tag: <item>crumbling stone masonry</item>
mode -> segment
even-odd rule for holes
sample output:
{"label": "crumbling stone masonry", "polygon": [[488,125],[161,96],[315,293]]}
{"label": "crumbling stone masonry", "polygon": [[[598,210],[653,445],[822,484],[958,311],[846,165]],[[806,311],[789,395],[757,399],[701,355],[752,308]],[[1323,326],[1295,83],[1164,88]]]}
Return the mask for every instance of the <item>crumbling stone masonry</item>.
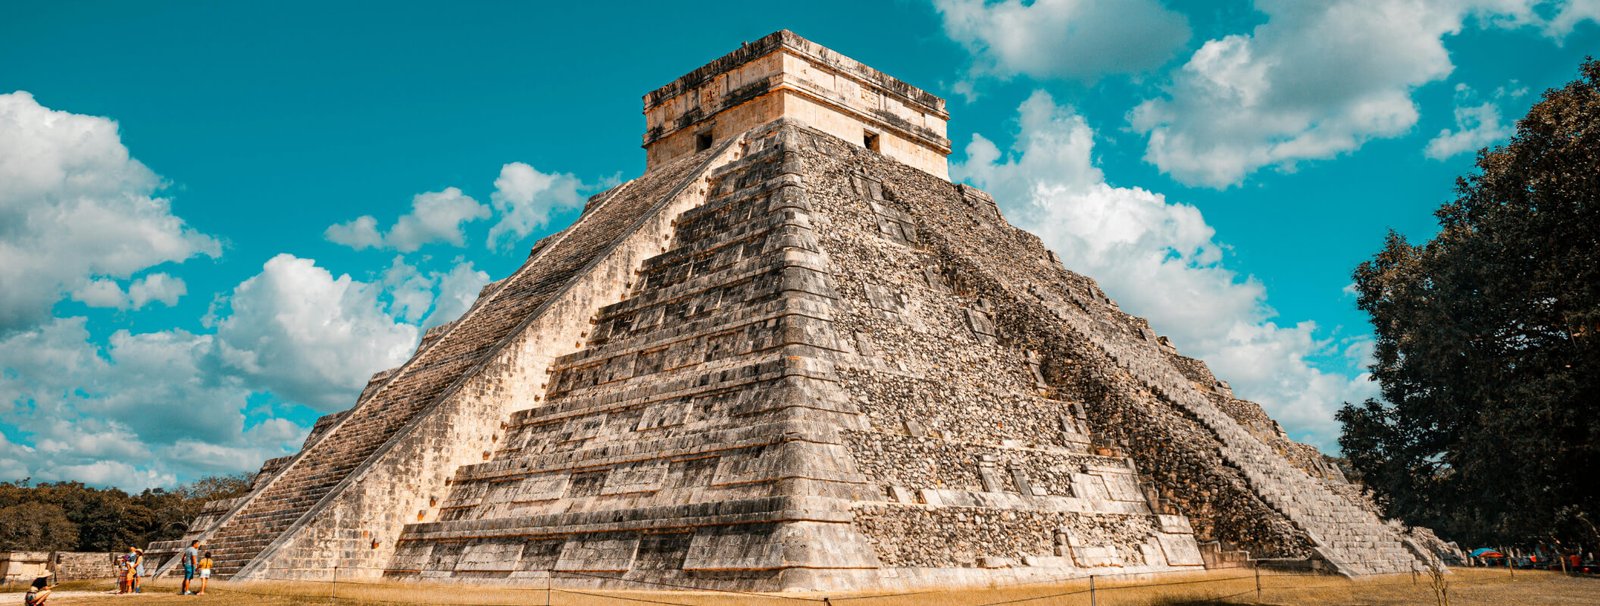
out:
{"label": "crumbling stone masonry", "polygon": [[1199,540],[1251,555],[1312,559],[1346,575],[1409,571],[1426,553],[1352,499],[1343,478],[1313,450],[1290,441],[1270,418],[1109,300],[1090,279],[1070,272],[1036,237],[1009,226],[988,194],[944,179],[944,101],[785,31],[750,44],[646,96],[648,172],[592,199],[574,225],[536,244],[523,268],[488,286],[463,318],[429,332],[410,362],[375,376],[353,408],[320,421],[298,456],[269,462],[249,496],[208,509],[188,537],[208,541],[224,577],[262,579],[382,578],[479,583],[638,587],[638,580],[758,590],[849,590],[1038,580],[1085,572],[1136,573],[1196,568],[1237,557],[1200,553]]}
{"label": "crumbling stone masonry", "polygon": [[35,552],[0,552],[0,585],[27,585],[40,576],[51,576],[51,582],[114,578],[117,574],[116,558],[123,554],[106,552],[81,552],[39,551]]}

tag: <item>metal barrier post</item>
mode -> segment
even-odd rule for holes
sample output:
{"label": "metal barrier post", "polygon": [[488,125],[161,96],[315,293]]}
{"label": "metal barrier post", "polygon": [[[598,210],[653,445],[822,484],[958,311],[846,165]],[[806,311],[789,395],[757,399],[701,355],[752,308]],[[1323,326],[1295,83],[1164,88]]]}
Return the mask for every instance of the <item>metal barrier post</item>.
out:
{"label": "metal barrier post", "polygon": [[1090,575],[1089,580],[1090,606],[1097,606],[1095,579],[1095,575]]}
{"label": "metal barrier post", "polygon": [[545,599],[545,606],[551,606],[551,596],[553,584],[553,577],[554,571],[552,570],[547,576],[547,585]]}
{"label": "metal barrier post", "polygon": [[1255,583],[1255,596],[1258,603],[1261,599],[1261,579],[1259,567],[1254,567]]}
{"label": "metal barrier post", "polygon": [[339,566],[336,562],[333,568],[333,573],[330,598],[337,599],[337,585]]}

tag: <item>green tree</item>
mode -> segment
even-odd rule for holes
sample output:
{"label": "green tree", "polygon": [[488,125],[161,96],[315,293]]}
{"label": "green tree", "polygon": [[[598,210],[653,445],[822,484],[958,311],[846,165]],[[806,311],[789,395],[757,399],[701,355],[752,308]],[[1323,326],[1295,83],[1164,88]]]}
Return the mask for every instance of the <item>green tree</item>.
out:
{"label": "green tree", "polygon": [[67,517],[64,511],[58,506],[42,503],[23,503],[0,508],[0,545],[6,545],[10,550],[33,551],[47,551],[72,550],[78,541],[78,528]]}
{"label": "green tree", "polygon": [[[18,482],[0,482],[0,515],[5,515],[12,507],[25,506],[43,507],[59,512],[72,527],[72,541],[52,549],[95,552],[124,551],[130,546],[144,546],[154,541],[178,539],[208,501],[239,496],[247,492],[252,476],[247,474],[203,478],[174,490],[148,489],[136,495],[130,495],[122,490],[94,488],[78,482],[66,482],[31,484],[26,480]],[[24,549],[26,535],[0,533],[0,550]],[[0,517],[0,524],[11,521],[11,516]],[[64,533],[50,533],[54,536],[69,536]]]}
{"label": "green tree", "polygon": [[1377,339],[1373,371],[1384,399],[1345,405],[1337,416],[1343,425],[1340,443],[1352,466],[1390,514],[1467,542],[1577,540],[1590,545],[1600,542],[1592,524],[1600,509],[1600,483],[1593,480],[1600,458],[1600,202],[1600,61],[1585,61],[1579,79],[1562,88],[1549,90],[1521,121],[1507,145],[1478,152],[1477,173],[1457,181],[1457,198],[1436,211],[1441,230],[1433,240],[1418,246],[1391,232],[1382,250],[1355,270],[1359,306],[1370,315]]}

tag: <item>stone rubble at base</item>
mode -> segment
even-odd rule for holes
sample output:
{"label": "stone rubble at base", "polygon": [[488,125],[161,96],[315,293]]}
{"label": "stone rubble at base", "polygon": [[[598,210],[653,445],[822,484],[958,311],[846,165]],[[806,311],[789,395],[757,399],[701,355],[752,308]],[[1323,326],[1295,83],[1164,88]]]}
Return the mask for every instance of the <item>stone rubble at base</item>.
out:
{"label": "stone rubble at base", "polygon": [[[632,587],[661,582],[727,589],[840,591],[1036,581],[1078,573],[1137,574],[1236,564],[1241,556],[1300,559],[1348,575],[1412,571],[1435,557],[1379,518],[1316,451],[1290,441],[1257,405],[1238,399],[1199,362],[1182,356],[1142,320],[1121,312],[1090,279],[1073,273],[1034,236],[1008,225],[989,195],[868,147],[871,137],[841,137],[839,119],[808,108],[727,133],[703,150],[663,159],[642,176],[593,198],[573,226],[537,244],[524,267],[488,288],[462,319],[430,332],[410,362],[375,376],[353,409],[321,420],[298,456],[270,462],[248,496],[209,508],[187,536],[208,542],[223,577],[262,579],[386,578],[474,583]],[[822,48],[803,74],[777,73],[787,83],[851,70],[908,99],[937,99]],[[737,107],[716,96],[713,111],[675,111],[710,123]],[[780,31],[777,46],[821,47]],[[858,112],[863,134],[891,126]],[[705,127],[687,118],[678,130]]]}

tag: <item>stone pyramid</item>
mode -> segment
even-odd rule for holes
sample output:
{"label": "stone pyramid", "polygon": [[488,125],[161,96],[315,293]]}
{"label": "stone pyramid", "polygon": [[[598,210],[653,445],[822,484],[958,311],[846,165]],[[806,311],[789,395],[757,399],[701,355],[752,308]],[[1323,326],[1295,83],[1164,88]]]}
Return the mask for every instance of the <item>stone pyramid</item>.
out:
{"label": "stone pyramid", "polygon": [[643,587],[653,583],[761,590],[842,590],[1035,581],[1079,573],[1132,574],[1227,565],[1243,557],[1274,558],[1351,575],[1409,571],[1433,557],[1371,508],[1312,448],[1290,442],[1258,406],[1237,398],[1198,361],[1181,356],[1142,319],[1124,313],[1089,279],[1072,272],[1034,236],[1007,224],[990,195],[947,181],[944,101],[783,30],[745,46],[645,96],[647,173],[591,199],[574,225],[537,243],[520,270],[488,286],[461,319],[429,331],[408,363],[375,375],[353,408],[320,420],[298,456],[268,462],[251,494],[210,511],[190,532],[215,552],[222,576],[253,579],[385,578],[508,584]]}

